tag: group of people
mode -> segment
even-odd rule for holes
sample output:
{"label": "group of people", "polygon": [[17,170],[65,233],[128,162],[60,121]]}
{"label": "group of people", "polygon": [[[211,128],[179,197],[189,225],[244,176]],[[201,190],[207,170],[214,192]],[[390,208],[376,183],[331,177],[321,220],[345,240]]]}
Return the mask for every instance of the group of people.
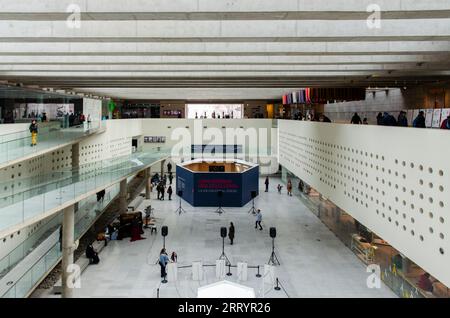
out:
{"label": "group of people", "polygon": [[166,189],[167,179],[165,175],[160,181],[156,183],[157,197],[158,200],[164,200],[165,196],[165,193],[167,193],[170,201],[173,193],[172,185],[171,187],[173,177],[172,176],[171,172],[169,175],[169,179],[170,183],[167,189],[166,191]]}
{"label": "group of people", "polygon": [[[165,196],[165,193],[167,193],[170,201],[173,193],[172,184],[173,180],[172,165],[170,162],[167,164],[168,178],[165,174],[161,179],[158,173],[155,174],[151,179],[152,189],[154,185],[155,187],[156,185],[157,195],[157,199],[160,200],[164,200]],[[167,181],[168,180],[169,181],[169,185],[166,191]]]}
{"label": "group of people", "polygon": [[[290,196],[292,196],[292,191],[293,187],[292,182],[290,178],[288,178],[287,187],[287,194]],[[265,182],[265,192],[268,192],[269,188],[269,178],[267,175],[264,184]],[[277,190],[280,195],[283,187],[281,184],[280,184],[277,185]]]}
{"label": "group of people", "polygon": [[64,117],[64,123],[63,127],[66,128],[74,126],[83,125],[85,121],[86,123],[87,121],[88,129],[90,128],[91,121],[91,117],[89,113],[87,117],[83,114],[79,112],[75,113],[71,112],[70,113],[66,112],[63,117]]}
{"label": "group of people", "polygon": [[165,248],[163,248],[160,252],[160,254],[158,262],[160,266],[161,272],[161,278],[163,278],[164,279],[167,275],[166,271],[166,267],[169,262],[176,263],[178,259],[177,253],[174,250],[172,253],[170,259],[169,258]]}
{"label": "group of people", "polygon": [[[407,114],[405,111],[400,111],[397,118],[387,112],[382,112],[384,113],[379,112],[376,118],[377,124],[383,126],[387,126],[408,127],[408,123]],[[416,118],[413,121],[412,126],[416,128],[426,128],[425,114],[424,111],[420,111]],[[351,119],[350,124],[368,124],[366,117],[362,121],[358,113],[354,113],[353,117]],[[450,129],[450,114],[441,124],[440,129]]]}
{"label": "group of people", "polygon": [[[225,112],[222,112],[222,117],[218,112],[217,115],[215,111],[213,111],[211,115],[211,118],[214,119],[221,119],[219,118],[228,119],[233,119],[234,117],[234,113],[232,110],[230,114],[225,114]],[[195,115],[195,119],[207,119],[208,117],[205,111],[204,114],[200,115],[200,118],[197,113],[196,111]]]}

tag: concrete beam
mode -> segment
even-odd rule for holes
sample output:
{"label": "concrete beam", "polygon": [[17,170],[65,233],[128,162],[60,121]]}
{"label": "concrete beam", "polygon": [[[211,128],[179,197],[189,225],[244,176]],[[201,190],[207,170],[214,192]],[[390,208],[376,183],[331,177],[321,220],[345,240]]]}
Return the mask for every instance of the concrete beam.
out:
{"label": "concrete beam", "polygon": [[72,56],[57,55],[53,56],[1,56],[0,65],[52,65],[56,64],[63,65],[131,65],[135,64],[140,65],[212,65],[216,64],[223,65],[227,64],[234,65],[246,64],[261,65],[299,65],[358,64],[375,64],[406,63],[429,62],[437,63],[450,61],[450,54],[442,53],[444,54],[422,55],[408,55],[404,54],[394,55],[350,55],[348,56],[336,55],[283,56],[173,56],[160,55],[150,56],[94,56],[90,55]]}
{"label": "concrete beam", "polygon": [[104,64],[98,65],[62,65],[58,64],[46,65],[39,64],[31,65],[0,65],[0,72],[36,72],[49,73],[53,72],[58,73],[62,72],[66,73],[71,72],[75,73],[80,72],[105,73],[125,72],[140,73],[163,72],[178,72],[182,73],[189,72],[217,72],[221,71],[226,72],[288,72],[308,71],[313,72],[328,71],[337,72],[360,71],[399,71],[446,70],[450,70],[450,61],[439,63],[430,63],[418,65],[415,63],[379,64],[349,64],[303,65],[291,65],[287,64],[281,65],[272,65],[262,64],[256,65],[242,64],[238,65],[210,64],[189,65],[177,64],[165,65],[159,64],[141,65],[137,64],[129,65],[108,65]]}
{"label": "concrete beam", "polygon": [[159,42],[176,41],[209,41],[213,42],[242,41],[280,41],[319,42],[328,39],[335,41],[357,41],[380,40],[384,41],[393,40],[424,40],[428,38],[448,40],[450,36],[450,19],[426,19],[392,20],[382,19],[382,28],[368,28],[365,20],[265,20],[247,21],[243,20],[201,21],[172,20],[164,21],[82,21],[80,28],[69,28],[65,21],[22,21],[18,20],[0,21],[0,38],[3,42],[8,41],[53,41],[57,42],[76,41],[116,41],[120,42],[133,41],[155,41]]}
{"label": "concrete beam", "polygon": [[442,53],[448,54],[450,49],[450,41],[389,41],[385,42],[313,42],[309,43],[301,42],[267,42],[247,43],[243,42],[217,43],[208,42],[170,43],[140,43],[136,42],[128,43],[107,43],[103,42],[95,43],[72,42],[68,43],[53,43],[49,42],[37,43],[0,43],[0,55],[21,56],[19,55],[34,56],[65,55],[69,56],[76,55],[128,56],[176,55],[178,56],[199,55],[213,56],[218,55],[252,56],[285,55],[307,56],[314,55],[322,56],[329,55],[359,55],[370,54],[385,55],[408,54],[415,55],[419,54]]}
{"label": "concrete beam", "polygon": [[21,76],[25,76],[30,77],[34,76],[55,77],[71,77],[75,76],[86,77],[95,77],[100,78],[106,76],[121,78],[149,78],[154,77],[158,78],[165,77],[175,77],[183,76],[193,78],[218,77],[234,76],[257,77],[280,76],[278,77],[288,76],[305,77],[305,78],[318,76],[323,77],[350,76],[387,76],[393,72],[398,76],[450,76],[450,71],[442,70],[405,70],[393,71],[389,70],[379,71],[335,71],[329,70],[325,71],[321,70],[317,71],[269,71],[265,70],[259,71],[238,71],[234,70],[230,71],[223,70],[219,71],[156,71],[152,72],[148,71],[138,72],[135,71],[131,72],[124,71],[110,72],[81,71],[77,72],[65,71],[58,72],[38,71],[0,71],[0,76],[8,77]]}
{"label": "concrete beam", "polygon": [[[169,1],[163,0],[128,0],[125,5],[128,13],[144,13],[148,12],[163,13],[230,13],[267,12],[280,13],[289,12],[293,13],[298,12],[318,13],[326,11],[335,13],[356,12],[366,12],[368,6],[373,4],[373,0],[280,0],[275,1],[269,0],[250,1],[242,0],[173,0]],[[1,11],[7,13],[66,13],[67,9],[75,1],[71,0],[16,0],[3,2]],[[387,0],[376,0],[383,12],[437,11],[450,10],[450,3],[445,0],[421,1]],[[124,3],[118,1],[100,0],[93,1],[83,0],[77,0],[76,3],[83,13],[122,13],[124,9]]]}

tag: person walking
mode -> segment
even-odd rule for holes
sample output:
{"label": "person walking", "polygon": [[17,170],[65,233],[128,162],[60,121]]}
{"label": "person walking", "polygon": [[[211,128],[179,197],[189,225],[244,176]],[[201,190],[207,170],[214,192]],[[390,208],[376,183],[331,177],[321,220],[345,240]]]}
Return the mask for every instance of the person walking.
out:
{"label": "person walking", "polygon": [[169,185],[167,192],[168,194],[169,200],[171,200],[171,198],[173,191],[171,186]]}
{"label": "person walking", "polygon": [[277,187],[278,193],[281,194],[282,186],[283,185],[278,184]]}
{"label": "person walking", "polygon": [[167,168],[169,175],[171,173],[172,169],[172,164],[170,162],[167,164]]}
{"label": "person walking", "polygon": [[268,192],[269,184],[269,178],[270,177],[266,176],[265,183],[265,192]]}
{"label": "person walking", "polygon": [[287,185],[287,194],[290,196],[292,196],[292,183],[290,179],[289,178]]}
{"label": "person walking", "polygon": [[159,263],[161,270],[161,278],[163,278],[163,279],[167,276],[166,269],[167,263],[169,262],[169,258],[168,256],[165,248],[163,248],[160,253],[159,262]]}
{"label": "person walking", "polygon": [[169,180],[170,185],[172,185],[173,179],[173,175],[171,171],[169,174],[169,178],[168,176]]}
{"label": "person walking", "polygon": [[262,225],[261,227],[262,217],[261,211],[262,210],[258,209],[256,215],[256,219],[255,228],[256,230],[259,225],[259,229],[262,230],[263,230]]}
{"label": "person walking", "polygon": [[88,114],[87,119],[87,129],[88,131],[91,127],[91,116],[92,115]]}
{"label": "person walking", "polygon": [[29,127],[29,128],[31,135],[31,145],[32,147],[37,145],[37,139],[38,129],[38,125],[36,120],[32,120],[32,122]]}
{"label": "person walking", "polygon": [[233,222],[230,222],[230,226],[229,228],[228,235],[230,240],[230,244],[233,245],[233,241],[235,236],[235,228]]}

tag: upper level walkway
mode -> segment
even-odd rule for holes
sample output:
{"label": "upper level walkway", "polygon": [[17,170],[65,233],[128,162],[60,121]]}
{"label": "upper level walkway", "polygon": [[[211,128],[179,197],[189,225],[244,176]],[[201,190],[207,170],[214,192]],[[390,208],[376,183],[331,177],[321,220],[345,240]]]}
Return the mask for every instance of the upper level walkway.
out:
{"label": "upper level walkway", "polygon": [[43,178],[44,181],[41,187],[38,183],[31,189],[18,193],[6,196],[0,200],[0,237],[10,234],[30,224],[34,223],[51,215],[61,210],[125,179],[141,171],[166,158],[168,154],[163,150],[158,151],[154,151],[145,153],[137,153],[114,160],[114,162],[100,162],[96,168],[87,170],[87,166],[83,166],[66,172],[61,172],[60,178],[53,182],[48,182],[49,178]]}
{"label": "upper level walkway", "polygon": [[0,129],[0,169],[18,162],[32,158],[78,142],[88,136],[105,131],[105,128],[102,122],[93,122],[87,131],[82,127],[78,128],[74,127],[60,130],[59,126],[51,125],[46,125],[39,129],[37,146],[31,147],[31,134],[25,125],[26,130],[17,131],[12,133],[2,134]]}

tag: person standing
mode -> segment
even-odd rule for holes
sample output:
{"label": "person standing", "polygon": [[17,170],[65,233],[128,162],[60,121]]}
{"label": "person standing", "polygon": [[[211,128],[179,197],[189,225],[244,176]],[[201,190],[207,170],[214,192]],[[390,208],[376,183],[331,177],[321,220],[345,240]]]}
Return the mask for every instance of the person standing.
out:
{"label": "person standing", "polygon": [[161,278],[165,278],[167,276],[166,272],[166,268],[167,264],[169,261],[169,259],[166,251],[165,248],[163,248],[160,253],[159,262],[160,268],[161,266]]}
{"label": "person standing", "polygon": [[259,225],[259,229],[262,230],[263,230],[262,225],[261,227],[262,217],[261,210],[259,209],[257,210],[256,219],[255,228],[256,230]]}
{"label": "person standing", "polygon": [[266,176],[265,183],[265,192],[268,192],[269,184],[269,178],[270,177]]}
{"label": "person standing", "polygon": [[167,192],[168,194],[169,200],[171,200],[171,198],[173,191],[171,186],[169,185]]}
{"label": "person standing", "polygon": [[440,129],[450,129],[450,114],[442,123]]}
{"label": "person standing", "polygon": [[292,183],[290,179],[289,178],[287,185],[287,194],[290,196],[292,196]]}
{"label": "person standing", "polygon": [[228,235],[230,240],[230,244],[233,245],[233,242],[235,234],[235,230],[233,222],[230,222],[230,225]]}
{"label": "person standing", "polygon": [[160,200],[164,200],[165,194],[165,188],[164,183],[161,182],[161,193]]}
{"label": "person standing", "polygon": [[171,171],[169,174],[169,178],[168,176],[169,180],[169,184],[172,185],[173,179],[173,175]]}
{"label": "person standing", "polygon": [[413,123],[413,127],[418,128],[426,128],[425,118],[424,113],[423,111],[420,111],[418,115],[414,120]]}
{"label": "person standing", "polygon": [[64,128],[68,128],[69,126],[69,114],[67,111],[64,115]]}
{"label": "person standing", "polygon": [[170,162],[167,164],[167,168],[169,175],[171,173],[172,169],[172,164]]}
{"label": "person standing", "polygon": [[403,127],[408,127],[408,121],[406,116],[406,112],[402,111],[400,111],[400,112],[397,119],[397,125]]}
{"label": "person standing", "polygon": [[87,129],[88,131],[91,127],[91,116],[92,115],[88,114],[87,119]]}
{"label": "person standing", "polygon": [[351,120],[351,124],[362,124],[362,122],[360,116],[355,112]]}
{"label": "person standing", "polygon": [[32,147],[37,145],[37,141],[38,127],[37,122],[36,120],[32,120],[32,122],[29,128],[31,135],[31,145]]}
{"label": "person standing", "polygon": [[382,125],[383,115],[381,112],[379,112],[376,118],[377,122],[377,125]]}

